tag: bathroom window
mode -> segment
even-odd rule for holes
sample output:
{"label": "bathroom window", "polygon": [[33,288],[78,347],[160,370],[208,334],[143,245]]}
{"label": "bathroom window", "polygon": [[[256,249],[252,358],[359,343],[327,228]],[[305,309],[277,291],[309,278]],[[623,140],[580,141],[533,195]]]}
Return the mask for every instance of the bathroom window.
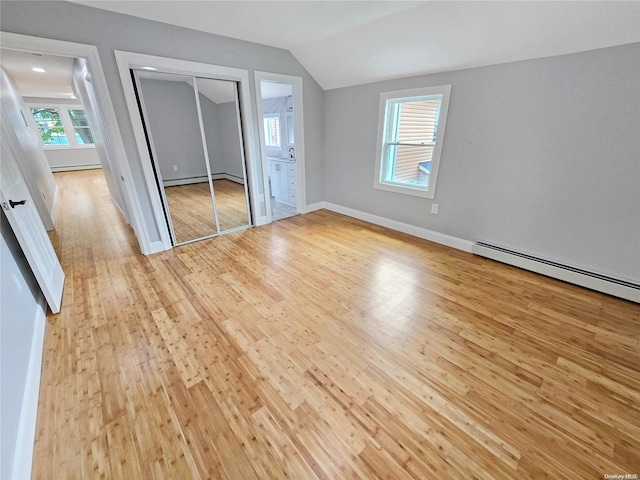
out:
{"label": "bathroom window", "polygon": [[268,114],[264,116],[265,145],[268,147],[281,147],[280,114]]}
{"label": "bathroom window", "polygon": [[378,147],[374,188],[428,198],[434,198],[438,170],[443,140],[451,85],[382,93],[380,104]]}

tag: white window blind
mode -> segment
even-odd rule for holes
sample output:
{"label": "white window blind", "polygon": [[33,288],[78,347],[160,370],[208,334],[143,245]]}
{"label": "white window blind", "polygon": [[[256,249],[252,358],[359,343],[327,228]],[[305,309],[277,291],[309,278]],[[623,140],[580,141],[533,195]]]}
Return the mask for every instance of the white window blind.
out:
{"label": "white window blind", "polygon": [[431,162],[434,149],[438,115],[441,99],[431,100],[401,102],[397,103],[397,135],[395,141],[395,159],[392,181],[425,184],[428,180],[428,175],[421,175],[422,171],[418,168],[421,162]]}

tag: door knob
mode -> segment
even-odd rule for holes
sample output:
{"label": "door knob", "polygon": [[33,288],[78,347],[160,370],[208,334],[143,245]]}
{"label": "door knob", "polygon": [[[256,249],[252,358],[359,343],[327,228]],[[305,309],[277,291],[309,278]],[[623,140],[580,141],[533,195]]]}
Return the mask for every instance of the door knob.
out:
{"label": "door knob", "polygon": [[13,200],[9,200],[9,205],[10,203],[11,208],[15,208],[16,206],[23,205],[25,204],[27,200],[23,200],[15,202]]}

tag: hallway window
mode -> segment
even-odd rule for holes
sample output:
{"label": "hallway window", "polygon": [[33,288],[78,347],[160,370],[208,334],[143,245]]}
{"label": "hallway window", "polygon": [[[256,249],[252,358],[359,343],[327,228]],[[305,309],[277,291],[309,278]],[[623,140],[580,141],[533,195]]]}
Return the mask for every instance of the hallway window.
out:
{"label": "hallway window", "polygon": [[41,138],[43,146],[47,149],[52,148],[79,148],[94,147],[94,139],[93,134],[90,128],[85,110],[81,108],[73,108],[60,104],[51,104],[47,105],[29,105]]}
{"label": "hallway window", "polygon": [[44,145],[69,145],[69,141],[62,123],[59,112],[57,108],[32,108],[32,113]]}
{"label": "hallway window", "polygon": [[68,110],[72,124],[74,128],[76,140],[79,145],[94,144],[92,133],[89,126],[85,110],[81,109],[70,109]]}

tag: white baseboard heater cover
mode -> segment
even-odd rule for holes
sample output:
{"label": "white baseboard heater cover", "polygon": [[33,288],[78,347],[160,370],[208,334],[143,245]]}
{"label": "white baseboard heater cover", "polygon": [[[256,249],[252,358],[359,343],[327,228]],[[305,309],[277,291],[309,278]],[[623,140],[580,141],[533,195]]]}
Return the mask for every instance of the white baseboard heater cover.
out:
{"label": "white baseboard heater cover", "polygon": [[557,279],[634,302],[640,304],[640,285],[624,280],[585,270],[519,252],[502,247],[483,242],[476,242],[471,249],[474,254],[488,258]]}

